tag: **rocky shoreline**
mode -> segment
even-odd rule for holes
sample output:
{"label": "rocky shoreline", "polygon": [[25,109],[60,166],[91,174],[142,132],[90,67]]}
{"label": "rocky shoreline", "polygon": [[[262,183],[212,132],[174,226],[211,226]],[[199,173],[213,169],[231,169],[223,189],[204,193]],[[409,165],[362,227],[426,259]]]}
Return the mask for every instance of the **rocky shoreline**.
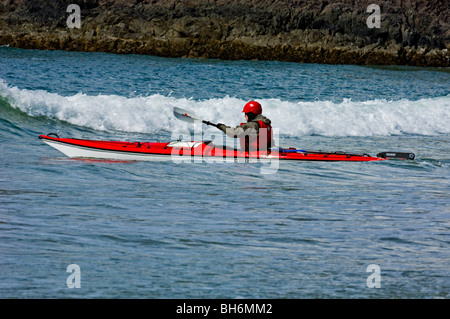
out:
{"label": "rocky shoreline", "polygon": [[[366,8],[376,0],[341,0],[337,1],[283,0],[113,0],[77,1],[73,0],[0,0],[0,45],[33,49],[144,54],[166,57],[183,57],[225,59],[231,60],[242,59],[274,60],[307,63],[377,65],[402,65],[426,67],[450,67],[450,2],[445,0],[417,1],[400,0],[384,1],[380,5],[380,28],[369,28],[366,21],[371,15]],[[78,4],[81,12],[81,28],[69,28],[66,21],[70,14],[66,11],[69,4]]]}

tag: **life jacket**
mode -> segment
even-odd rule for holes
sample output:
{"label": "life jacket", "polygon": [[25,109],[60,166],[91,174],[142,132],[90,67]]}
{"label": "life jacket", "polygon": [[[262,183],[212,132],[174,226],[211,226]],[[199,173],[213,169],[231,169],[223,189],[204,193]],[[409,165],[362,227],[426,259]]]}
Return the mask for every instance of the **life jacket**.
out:
{"label": "life jacket", "polygon": [[[272,129],[272,125],[268,124],[263,121],[252,121],[258,123],[259,127],[258,134],[256,137],[245,134],[240,137],[240,142],[241,148],[245,149],[245,151],[257,151],[261,150],[270,152],[272,145],[273,136]],[[240,123],[241,126],[247,123]],[[261,146],[260,148],[260,143],[265,143]]]}

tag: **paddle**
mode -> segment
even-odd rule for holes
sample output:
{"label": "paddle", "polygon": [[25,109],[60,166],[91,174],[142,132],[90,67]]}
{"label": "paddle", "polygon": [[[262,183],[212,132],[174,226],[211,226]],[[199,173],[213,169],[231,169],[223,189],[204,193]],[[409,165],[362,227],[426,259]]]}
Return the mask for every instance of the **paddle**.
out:
{"label": "paddle", "polygon": [[174,107],[173,110],[174,115],[176,118],[189,123],[193,123],[197,121],[201,121],[203,123],[208,125],[217,127],[218,129],[218,124],[213,123],[199,118],[195,115],[186,110],[176,107]]}

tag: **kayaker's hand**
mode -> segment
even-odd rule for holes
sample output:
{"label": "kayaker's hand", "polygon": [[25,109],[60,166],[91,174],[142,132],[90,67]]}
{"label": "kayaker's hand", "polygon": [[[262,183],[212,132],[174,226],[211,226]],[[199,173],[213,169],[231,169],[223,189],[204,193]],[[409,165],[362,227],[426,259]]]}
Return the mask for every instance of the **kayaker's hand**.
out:
{"label": "kayaker's hand", "polygon": [[218,123],[216,127],[221,130],[224,131],[226,129],[226,125],[222,124],[223,123]]}

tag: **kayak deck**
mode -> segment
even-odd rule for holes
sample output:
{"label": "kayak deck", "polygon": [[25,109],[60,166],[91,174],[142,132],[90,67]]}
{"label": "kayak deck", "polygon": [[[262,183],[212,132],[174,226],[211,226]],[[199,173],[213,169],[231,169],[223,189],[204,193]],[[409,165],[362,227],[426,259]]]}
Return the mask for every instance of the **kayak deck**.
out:
{"label": "kayak deck", "polygon": [[163,142],[140,142],[110,141],[90,140],[66,138],[61,138],[55,134],[39,135],[39,137],[42,141],[58,150],[70,158],[95,158],[119,160],[143,161],[160,160],[169,160],[180,157],[218,158],[236,160],[234,159],[281,160],[308,161],[381,161],[389,159],[389,157],[373,156],[366,154],[353,154],[341,152],[327,152],[298,150],[293,148],[287,149],[272,149],[268,151],[259,151],[249,152],[220,146],[216,146],[211,142],[207,141],[197,142],[186,142],[178,141],[165,143]]}

